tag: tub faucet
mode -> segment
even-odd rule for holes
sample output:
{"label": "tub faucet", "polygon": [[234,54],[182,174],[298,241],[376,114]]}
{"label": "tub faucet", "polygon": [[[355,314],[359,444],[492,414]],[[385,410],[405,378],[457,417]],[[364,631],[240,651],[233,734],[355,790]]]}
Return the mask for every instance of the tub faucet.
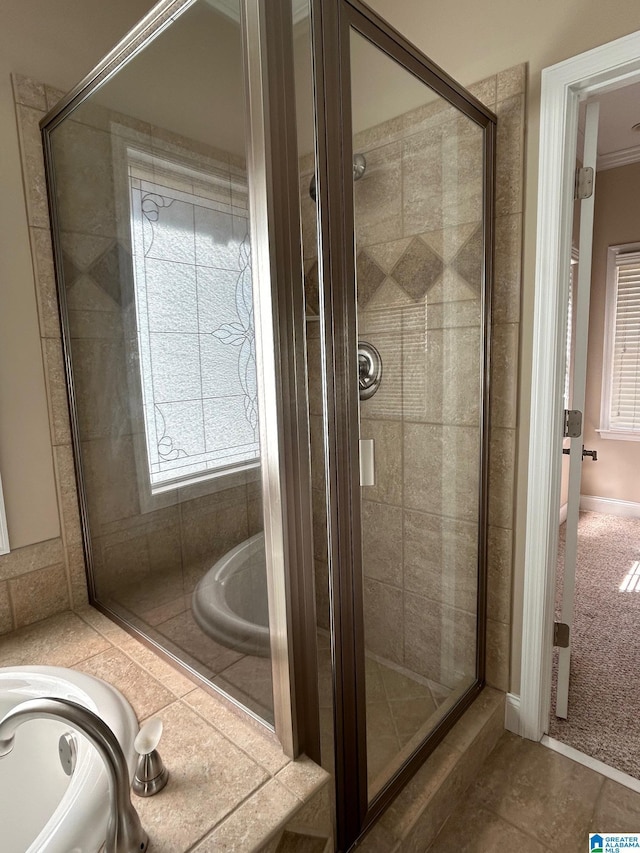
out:
{"label": "tub faucet", "polygon": [[97,750],[103,759],[109,779],[110,801],[110,811],[104,853],[139,853],[147,849],[148,837],[142,826],[138,815],[130,800],[128,765],[121,747],[115,735],[103,720],[85,707],[66,699],[54,698],[36,698],[27,700],[13,707],[0,722],[0,759],[10,753],[13,747],[15,731],[23,723],[35,719],[46,718],[70,724],[84,734]]}

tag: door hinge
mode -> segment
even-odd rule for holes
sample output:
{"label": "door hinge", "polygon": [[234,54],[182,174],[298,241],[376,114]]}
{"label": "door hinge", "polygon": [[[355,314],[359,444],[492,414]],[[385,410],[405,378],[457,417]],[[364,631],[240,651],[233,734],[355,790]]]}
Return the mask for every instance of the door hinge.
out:
{"label": "door hinge", "polygon": [[564,424],[563,433],[564,437],[580,437],[582,430],[582,412],[579,410],[570,410],[564,409]]}
{"label": "door hinge", "polygon": [[553,645],[554,647],[567,648],[569,647],[570,632],[570,628],[568,624],[559,622],[554,622],[554,630]]}
{"label": "door hinge", "polygon": [[574,193],[574,199],[581,200],[590,198],[593,192],[594,175],[594,171],[592,167],[584,167],[576,169]]}

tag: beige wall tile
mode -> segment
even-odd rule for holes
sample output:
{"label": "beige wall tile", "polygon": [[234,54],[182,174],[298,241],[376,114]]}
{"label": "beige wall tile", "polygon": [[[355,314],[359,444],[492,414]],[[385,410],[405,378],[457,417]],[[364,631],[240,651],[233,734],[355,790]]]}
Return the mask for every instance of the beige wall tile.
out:
{"label": "beige wall tile", "polygon": [[354,184],[356,212],[356,243],[359,249],[371,244],[401,238],[402,234],[401,209],[402,203],[401,168],[401,143],[397,142],[366,152],[367,168],[363,178]]}
{"label": "beige wall tile", "polygon": [[417,593],[437,602],[441,602],[475,613],[477,598],[477,524],[415,511],[404,510],[404,590]]}
{"label": "beige wall tile", "polygon": [[37,302],[41,337],[60,338],[60,325],[56,286],[50,233],[48,229],[31,227],[30,232],[31,249],[35,276]]}
{"label": "beige wall tile", "polygon": [[403,233],[396,236],[406,236],[443,228],[442,199],[442,175],[441,152],[442,129],[439,125],[407,137],[403,140],[402,151],[403,209],[402,213]]}
{"label": "beige wall tile", "polygon": [[404,428],[404,465],[405,479],[404,506],[428,512],[435,512],[469,521],[477,518],[479,477],[479,431],[472,427],[445,426],[407,423]]}
{"label": "beige wall tile", "polygon": [[421,320],[421,328],[414,325],[414,316],[408,312],[404,328],[403,353],[403,379],[406,390],[403,402],[405,420],[464,425],[477,425],[479,421],[480,352],[481,334],[480,328],[461,328],[431,329],[428,333],[424,321],[430,310],[431,305]]}
{"label": "beige wall tile", "polygon": [[383,420],[377,421],[367,417],[363,406],[360,434],[362,438],[374,440],[375,469],[375,486],[364,487],[363,498],[387,504],[401,505],[402,501],[403,478],[402,459],[402,425],[400,421]]}
{"label": "beige wall tile", "polygon": [[[114,341],[95,339],[73,339],[74,379],[78,419],[83,442],[110,436],[118,437],[132,433],[131,412],[127,377],[125,344],[123,340]],[[71,336],[75,338],[74,329]]]}
{"label": "beige wall tile", "polygon": [[502,427],[515,428],[517,419],[518,358],[519,328],[517,324],[493,325],[492,335],[490,400],[491,410],[491,424],[495,427]]}
{"label": "beige wall tile", "polygon": [[522,223],[522,214],[513,214],[496,217],[494,283],[492,303],[492,319],[494,323],[519,323],[520,317]]}
{"label": "beige wall tile", "polygon": [[365,648],[384,659],[399,664],[403,664],[403,594],[401,590],[379,582],[364,578],[364,620]]}
{"label": "beige wall tile", "polygon": [[509,662],[510,640],[510,630],[508,625],[489,619],[487,621],[487,652],[486,673],[487,683],[499,690],[506,692],[509,686]]}
{"label": "beige wall tile", "polygon": [[55,538],[50,540],[16,549],[5,555],[0,556],[0,581],[5,580],[59,563],[64,560],[64,552],[61,538]]}
{"label": "beige wall tile", "polygon": [[28,225],[43,228],[49,228],[49,220],[43,156],[39,125],[43,113],[39,110],[18,104],[16,110],[21,150],[27,207]]}
{"label": "beige wall tile", "polygon": [[513,505],[515,466],[515,449],[516,439],[515,430],[497,428],[492,430],[490,441],[489,503],[489,523],[497,527],[512,528],[513,524]]}
{"label": "beige wall tile", "polygon": [[496,171],[496,215],[501,216],[521,212],[523,208],[523,184],[524,180],[523,169],[524,147],[524,95],[519,94],[498,102],[497,109],[498,118],[496,144],[497,148]]}
{"label": "beige wall tile", "polygon": [[475,614],[471,614],[412,593],[404,593],[404,627],[405,665],[420,675],[450,687],[457,687],[462,682],[471,683],[475,674],[476,630]]}
{"label": "beige wall tile", "polygon": [[80,542],[76,544],[67,544],[66,549],[67,570],[71,596],[71,605],[74,610],[83,607],[88,604],[88,594],[86,568],[83,546]]}
{"label": "beige wall tile", "polygon": [[402,508],[362,500],[362,528],[363,572],[365,577],[376,579],[402,588],[403,580],[402,551],[403,538],[402,525]]}
{"label": "beige wall tile", "polygon": [[44,86],[31,78],[18,74],[11,74],[12,80],[15,102],[42,111],[46,111],[47,105]]}
{"label": "beige wall tile", "polygon": [[64,540],[66,547],[77,545],[82,543],[75,468],[71,444],[57,446],[54,450],[54,460],[55,472],[62,518]]}
{"label": "beige wall tile", "polygon": [[68,405],[66,380],[61,347],[59,339],[42,338],[43,355],[49,410],[50,423],[52,434],[52,445],[70,444],[71,440],[69,421],[69,409]]}
{"label": "beige wall tile", "polygon": [[504,528],[489,526],[488,535],[487,615],[494,620],[508,625],[511,621],[512,531]]}
{"label": "beige wall tile", "polygon": [[404,479],[404,503],[405,507],[433,513],[441,511],[443,496],[443,429],[441,425],[408,423],[404,427],[403,449]]}
{"label": "beige wall tile", "polygon": [[[52,143],[56,158],[56,175],[59,199],[57,211],[61,229],[65,232],[79,232],[113,238],[117,237],[114,202],[114,180],[110,134],[78,122],[81,113],[77,112],[74,120],[62,123],[54,132]],[[86,174],[91,174],[91,182],[86,181]]]}
{"label": "beige wall tile", "polygon": [[498,78],[494,75],[471,85],[468,88],[469,92],[479,99],[489,109],[494,110],[496,101],[496,84]]}
{"label": "beige wall tile", "polygon": [[10,632],[14,629],[14,625],[9,594],[9,587],[7,581],[2,581],[0,584],[0,635]]}
{"label": "beige wall tile", "polygon": [[497,74],[497,100],[500,101],[518,94],[524,94],[526,87],[526,83],[527,65],[523,63],[502,71]]}
{"label": "beige wall tile", "polygon": [[16,627],[22,627],[41,620],[54,614],[62,612],[70,608],[70,599],[66,569],[64,564],[58,564],[34,571],[20,576],[9,581],[10,592],[14,608]]}
{"label": "beige wall tile", "polygon": [[248,538],[248,519],[245,487],[240,487],[222,492],[181,505],[181,521],[182,553],[186,591],[190,591],[217,560],[238,544]]}

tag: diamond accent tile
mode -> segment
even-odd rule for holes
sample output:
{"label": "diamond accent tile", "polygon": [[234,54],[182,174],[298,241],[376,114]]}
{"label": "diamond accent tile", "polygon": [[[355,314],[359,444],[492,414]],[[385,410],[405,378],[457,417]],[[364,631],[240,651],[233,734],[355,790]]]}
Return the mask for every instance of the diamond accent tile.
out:
{"label": "diamond accent tile", "polygon": [[80,275],[80,271],[70,256],[63,250],[62,253],[62,261],[64,285],[68,291],[74,284]]}
{"label": "diamond accent tile", "polygon": [[357,285],[358,303],[359,307],[364,307],[376,292],[386,277],[385,273],[371,257],[367,252],[363,250],[357,255]]}
{"label": "diamond accent tile", "polygon": [[439,230],[427,232],[420,234],[420,238],[430,246],[444,260],[445,264],[450,263],[470,236],[476,226],[474,223],[468,224],[469,223],[458,226],[450,226],[443,230]]}
{"label": "diamond accent tile", "polygon": [[409,245],[412,238],[408,237],[383,243],[375,244],[366,247],[367,252],[385,273],[390,273]]}
{"label": "diamond accent tile", "polygon": [[452,261],[450,266],[471,288],[475,294],[479,294],[482,286],[483,251],[482,228],[479,224]]}
{"label": "diamond accent tile", "polygon": [[106,292],[121,308],[125,308],[132,302],[134,293],[132,271],[132,261],[129,252],[118,243],[114,243],[99,259],[94,262],[88,271],[93,281]]}
{"label": "diamond accent tile", "polygon": [[422,240],[416,237],[411,242],[392,271],[392,276],[415,302],[422,298],[440,277],[444,268],[443,259]]}
{"label": "diamond accent tile", "polygon": [[406,293],[392,278],[388,277],[378,289],[367,305],[367,309],[381,309],[400,306],[410,306],[414,304],[412,299],[410,299]]}

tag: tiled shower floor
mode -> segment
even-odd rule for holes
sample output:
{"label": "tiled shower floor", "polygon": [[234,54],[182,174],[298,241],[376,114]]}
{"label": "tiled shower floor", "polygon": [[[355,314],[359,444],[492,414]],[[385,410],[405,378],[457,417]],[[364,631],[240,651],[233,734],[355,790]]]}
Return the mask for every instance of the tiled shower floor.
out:
{"label": "tiled shower floor", "polygon": [[[174,584],[171,576],[155,581],[153,590],[148,583],[129,587],[109,603],[115,611],[157,639],[201,673],[263,718],[273,722],[271,671],[270,659],[241,654],[221,645],[206,635],[197,625],[191,613],[191,596],[183,592],[182,584]],[[441,713],[452,691],[437,683],[405,671],[367,654],[366,665],[368,773],[370,786],[376,789],[376,780],[387,781],[391,768],[399,765]],[[318,662],[320,689],[320,712],[323,767],[333,773],[333,721],[330,648],[328,632],[318,629]]]}

